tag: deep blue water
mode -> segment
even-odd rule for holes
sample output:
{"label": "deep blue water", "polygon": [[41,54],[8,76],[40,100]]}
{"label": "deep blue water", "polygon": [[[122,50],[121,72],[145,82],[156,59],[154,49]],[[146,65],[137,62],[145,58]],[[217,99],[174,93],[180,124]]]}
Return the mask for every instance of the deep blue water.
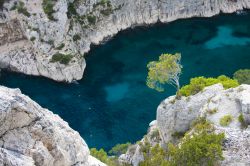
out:
{"label": "deep blue water", "polygon": [[237,70],[243,68],[250,68],[250,14],[241,16],[233,15],[218,16],[211,18],[198,18],[176,21],[169,24],[160,24],[149,27],[141,27],[121,32],[110,41],[102,45],[93,47],[91,52],[86,56],[87,62],[87,66],[84,77],[78,84],[70,84],[58,83],[44,78],[27,76],[19,74],[2,71],[0,79],[0,84],[10,87],[20,88],[24,94],[29,96],[43,106],[60,115],[73,129],[77,130],[86,141],[90,147],[103,147],[107,149],[118,143],[128,142],[126,141],[134,142],[140,139],[146,133],[149,122],[155,119],[156,109],[160,102],[167,97],[174,94],[174,89],[170,85],[165,93],[159,93],[150,89],[145,85],[145,81],[147,73],[146,64],[152,60],[156,60],[161,53],[173,53],[178,52],[182,53],[183,73],[181,77],[181,83],[184,84],[188,82],[191,77],[200,76],[217,76],[223,74],[230,76]]}

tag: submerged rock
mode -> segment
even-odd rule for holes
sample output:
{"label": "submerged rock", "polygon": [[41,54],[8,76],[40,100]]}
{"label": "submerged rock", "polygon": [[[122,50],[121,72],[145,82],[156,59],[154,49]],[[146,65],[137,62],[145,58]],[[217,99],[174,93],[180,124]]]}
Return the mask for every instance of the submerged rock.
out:
{"label": "submerged rock", "polygon": [[[200,117],[204,117],[212,123],[217,133],[225,132],[225,140],[223,144],[223,155],[225,159],[221,163],[221,165],[229,165],[233,166],[238,165],[250,165],[250,127],[246,128],[249,124],[250,108],[250,85],[241,85],[235,88],[225,90],[221,84],[217,84],[206,88],[197,94],[187,97],[183,97],[177,100],[174,95],[166,99],[158,106],[157,113],[157,120],[150,123],[150,128],[148,134],[139,142],[143,143],[146,138],[153,147],[157,142],[164,148],[168,142],[176,142],[176,134],[181,134],[189,131],[193,121]],[[126,154],[121,155],[119,159],[122,162],[130,163],[135,166],[136,166],[144,159],[141,153],[139,143],[132,146],[137,148],[136,152],[129,149]],[[227,126],[222,126],[220,122],[221,118],[228,115],[233,119]],[[149,139],[152,134],[152,128],[159,130],[159,138],[155,140]],[[242,115],[244,119],[244,125],[238,117]]]}
{"label": "submerged rock", "polygon": [[[250,8],[250,0],[213,0],[209,1],[205,0],[160,0],[162,1],[152,0],[143,1],[137,0],[112,0],[108,1],[94,0],[85,1],[63,0],[57,0],[53,5],[53,10],[49,17],[43,10],[43,0],[25,0],[13,0],[4,3],[3,8],[0,12],[0,33],[4,35],[0,35],[0,67],[14,71],[32,75],[39,75],[47,77],[57,81],[63,81],[70,82],[81,79],[86,65],[83,55],[90,50],[91,43],[98,44],[106,38],[115,35],[120,31],[130,27],[155,23],[159,21],[164,22],[169,22],[180,18],[201,17],[208,17],[221,13],[230,13],[241,10]],[[52,62],[51,59],[57,52],[66,55],[70,55],[73,57],[66,65],[59,62]],[[21,6],[21,10],[15,10],[17,5]]]}
{"label": "submerged rock", "polygon": [[102,163],[90,155],[88,147],[84,140],[80,137],[79,133],[70,128],[66,122],[62,120],[59,116],[54,114],[48,110],[43,108],[26,96],[22,94],[19,89],[11,89],[0,86],[0,147],[0,165],[16,166],[19,165],[27,166],[31,165],[52,166],[69,166],[73,165],[94,166],[106,166]]}

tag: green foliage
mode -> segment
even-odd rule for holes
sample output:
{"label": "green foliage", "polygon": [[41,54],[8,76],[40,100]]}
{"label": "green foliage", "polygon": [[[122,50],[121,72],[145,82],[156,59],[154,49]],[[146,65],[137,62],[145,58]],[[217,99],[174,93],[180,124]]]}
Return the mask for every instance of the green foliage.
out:
{"label": "green foliage", "polygon": [[211,78],[199,77],[193,78],[190,80],[190,84],[184,86],[180,89],[179,94],[182,96],[188,96],[196,94],[203,90],[206,87],[219,83],[221,83],[225,89],[236,87],[239,85],[237,81],[238,80],[231,79],[228,77],[223,75],[216,78]]}
{"label": "green foliage", "polygon": [[184,132],[174,132],[172,135],[172,137],[179,139],[183,137],[185,134]]}
{"label": "green foliage", "polygon": [[176,146],[170,143],[168,146],[169,151],[170,163],[171,166],[201,166],[199,165],[207,166],[211,166],[215,165],[218,161],[223,159],[222,151],[222,147],[221,145],[224,138],[224,134],[219,134],[209,133],[205,131],[202,131],[202,132],[191,135],[189,135],[185,136],[180,146]]}
{"label": "green foliage", "polygon": [[207,121],[205,117],[200,117],[196,119],[192,122],[191,127],[196,133],[207,132],[209,132],[210,133],[214,131],[214,128],[212,124],[208,121]]}
{"label": "green foliage", "polygon": [[109,152],[109,154],[117,156],[120,156],[121,154],[125,154],[128,149],[128,147],[132,144],[128,142],[124,144],[118,144],[113,147]]}
{"label": "green foliage", "polygon": [[148,70],[147,85],[148,87],[156,90],[160,92],[164,91],[164,84],[168,83],[176,87],[177,91],[179,90],[179,75],[180,77],[182,67],[180,63],[181,57],[181,55],[177,53],[178,54],[163,54],[160,56],[158,61],[153,61],[149,63],[148,63],[147,67],[149,71]]}
{"label": "green foliage", "polygon": [[207,111],[209,114],[215,114],[218,110],[215,108]]}
{"label": "green foliage", "polygon": [[154,129],[151,133],[150,135],[150,139],[154,139],[159,140],[160,138],[160,133],[158,129]]}
{"label": "green foliage", "polygon": [[232,116],[230,115],[226,115],[221,118],[220,119],[220,125],[223,126],[228,126],[232,121]]}
{"label": "green foliage", "polygon": [[143,154],[144,157],[144,161],[140,162],[139,165],[140,166],[166,166],[168,165],[168,161],[166,159],[167,154],[165,150],[159,146],[159,144],[153,147],[152,148],[146,139],[143,145],[141,145],[141,150]]}
{"label": "green foliage", "polygon": [[75,15],[77,15],[77,11],[76,11],[74,3],[69,3],[68,6],[67,17],[70,18]]}
{"label": "green foliage", "polygon": [[50,45],[54,46],[54,40],[49,40],[47,43]]}
{"label": "green foliage", "polygon": [[87,18],[88,22],[91,24],[95,24],[96,22],[96,16],[92,15],[88,15]]}
{"label": "green foliage", "polygon": [[77,41],[81,39],[81,36],[79,34],[75,34],[73,37],[73,41]]}
{"label": "green foliage", "polygon": [[247,128],[248,126],[246,122],[245,121],[243,114],[240,114],[238,118],[238,120],[241,124],[241,128]]}
{"label": "green foliage", "polygon": [[35,41],[36,37],[35,38],[34,36],[30,38],[31,41]]}
{"label": "green foliage", "polygon": [[90,150],[90,154],[98,159],[104,163],[105,163],[109,166],[117,166],[118,164],[114,159],[110,158],[104,150],[104,149],[97,150],[96,148],[91,148]]}
{"label": "green foliage", "polygon": [[2,9],[3,5],[6,0],[0,0],[0,9]]}
{"label": "green foliage", "polygon": [[30,13],[28,12],[26,7],[25,7],[23,2],[21,1],[17,3],[10,9],[12,10],[16,10],[17,8],[18,13],[20,13],[28,17],[30,17]]}
{"label": "green foliage", "polygon": [[241,84],[250,84],[250,69],[243,69],[236,71],[234,74],[234,79],[239,80],[237,81]]}
{"label": "green foliage", "polygon": [[56,21],[56,20],[53,15],[55,12],[55,10],[53,9],[55,2],[55,0],[43,0],[43,3],[42,4],[44,12],[50,20]]}
{"label": "green foliage", "polygon": [[58,50],[60,50],[64,48],[65,44],[63,43],[62,43],[57,47],[55,48]]}
{"label": "green foliage", "polygon": [[67,65],[71,60],[73,57],[73,56],[69,54],[65,54],[57,53],[53,55],[51,61],[52,63],[56,62],[60,62],[59,63]]}

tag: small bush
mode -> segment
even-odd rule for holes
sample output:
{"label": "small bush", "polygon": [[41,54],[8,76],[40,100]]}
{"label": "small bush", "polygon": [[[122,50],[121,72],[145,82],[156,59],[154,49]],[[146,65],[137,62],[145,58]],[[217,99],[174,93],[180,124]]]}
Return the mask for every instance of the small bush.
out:
{"label": "small bush", "polygon": [[73,37],[73,41],[77,41],[81,39],[81,36],[79,34],[75,34]]}
{"label": "small bush", "polygon": [[73,57],[73,56],[69,54],[65,54],[57,53],[53,55],[52,58],[51,62],[54,63],[55,62],[59,62],[59,63],[67,65],[71,60]]}
{"label": "small bush", "polygon": [[3,5],[6,0],[0,0],[0,9],[2,9]]}
{"label": "small bush", "polygon": [[172,135],[172,137],[179,139],[183,137],[185,134],[184,132],[174,132]]}
{"label": "small bush", "polygon": [[148,143],[145,144],[147,145],[142,145],[141,148],[143,148],[143,153],[144,161],[140,162],[139,165],[140,166],[166,166],[170,163],[168,162],[170,161],[166,160],[167,152],[162,148],[158,144],[153,147],[148,146]]}
{"label": "small bush", "polygon": [[36,40],[36,36],[35,38],[34,36],[30,38],[31,41],[35,41]]}
{"label": "small bush", "polygon": [[44,12],[50,20],[56,21],[56,20],[53,15],[55,12],[55,10],[53,9],[55,2],[55,0],[43,0],[43,3],[42,4]]}
{"label": "small bush", "polygon": [[67,17],[70,18],[75,15],[77,15],[77,11],[76,11],[74,3],[69,3],[68,6]]}
{"label": "small bush", "polygon": [[118,144],[113,147],[109,152],[109,154],[117,156],[120,156],[121,154],[125,154],[128,149],[128,147],[132,144],[128,142],[129,143],[122,144]]}
{"label": "small bush", "polygon": [[228,126],[232,121],[232,116],[230,115],[227,115],[223,116],[220,120],[220,125],[223,126]]}
{"label": "small bush", "polygon": [[234,73],[234,79],[239,80],[237,81],[241,84],[250,84],[250,69],[245,69],[243,70],[239,70]]}
{"label": "small bush", "polygon": [[241,128],[247,128],[248,126],[246,122],[245,121],[243,114],[240,114],[238,118],[238,120],[241,124]]}
{"label": "small bush", "polygon": [[184,86],[179,90],[179,94],[182,96],[187,96],[194,95],[198,93],[204,89],[206,87],[219,83],[221,83],[225,89],[236,87],[240,84],[236,81],[238,80],[230,79],[230,78],[223,75],[216,78],[211,78],[199,77],[193,78],[190,80],[190,84]]}
{"label": "small bush", "polygon": [[117,163],[113,160],[111,159],[113,158],[109,158],[109,157],[105,151],[104,150],[104,149],[97,150],[96,148],[91,148],[90,150],[90,154],[98,159],[104,163],[105,163],[109,166],[117,166]]}
{"label": "small bush", "polygon": [[50,45],[54,46],[54,40],[49,40],[47,43]]}
{"label": "small bush", "polygon": [[28,12],[26,7],[25,7],[23,2],[21,0],[20,2],[15,4],[11,9],[12,10],[16,10],[17,8],[18,13],[20,13],[28,17],[30,17],[30,13]]}
{"label": "small bush", "polygon": [[207,111],[209,114],[215,114],[218,110],[215,108]]}
{"label": "small bush", "polygon": [[160,133],[158,129],[154,129],[151,133],[150,135],[150,139],[154,139],[159,140],[160,138]]}
{"label": "small bush", "polygon": [[176,146],[170,143],[168,146],[170,159],[170,165],[173,166],[183,166],[181,165],[190,166],[196,166],[200,165],[209,166],[215,165],[217,164],[219,160],[223,160],[222,149],[222,142],[224,138],[224,134],[218,134],[210,133],[203,131],[203,132],[196,134],[191,135],[193,136],[188,135],[184,138],[180,146]]}
{"label": "small bush", "polygon": [[96,22],[96,16],[90,15],[89,16],[88,14],[87,19],[90,24],[95,24]]}

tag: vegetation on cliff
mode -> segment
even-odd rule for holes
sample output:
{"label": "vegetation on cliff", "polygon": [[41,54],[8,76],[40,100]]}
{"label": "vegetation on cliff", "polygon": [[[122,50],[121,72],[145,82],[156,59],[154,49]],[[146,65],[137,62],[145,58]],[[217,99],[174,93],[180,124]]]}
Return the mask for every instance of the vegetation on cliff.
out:
{"label": "vegetation on cliff", "polygon": [[250,69],[243,69],[236,71],[234,74],[234,79],[239,80],[237,81],[241,84],[250,84]]}
{"label": "vegetation on cliff", "polygon": [[193,78],[190,80],[190,84],[184,86],[180,89],[179,94],[183,96],[187,96],[194,95],[198,93],[204,89],[206,87],[219,83],[221,83],[225,89],[236,87],[239,85],[238,81],[233,79],[231,79],[228,77],[223,75],[216,78],[210,78],[212,77],[207,78],[202,76],[203,77],[197,77]]}

